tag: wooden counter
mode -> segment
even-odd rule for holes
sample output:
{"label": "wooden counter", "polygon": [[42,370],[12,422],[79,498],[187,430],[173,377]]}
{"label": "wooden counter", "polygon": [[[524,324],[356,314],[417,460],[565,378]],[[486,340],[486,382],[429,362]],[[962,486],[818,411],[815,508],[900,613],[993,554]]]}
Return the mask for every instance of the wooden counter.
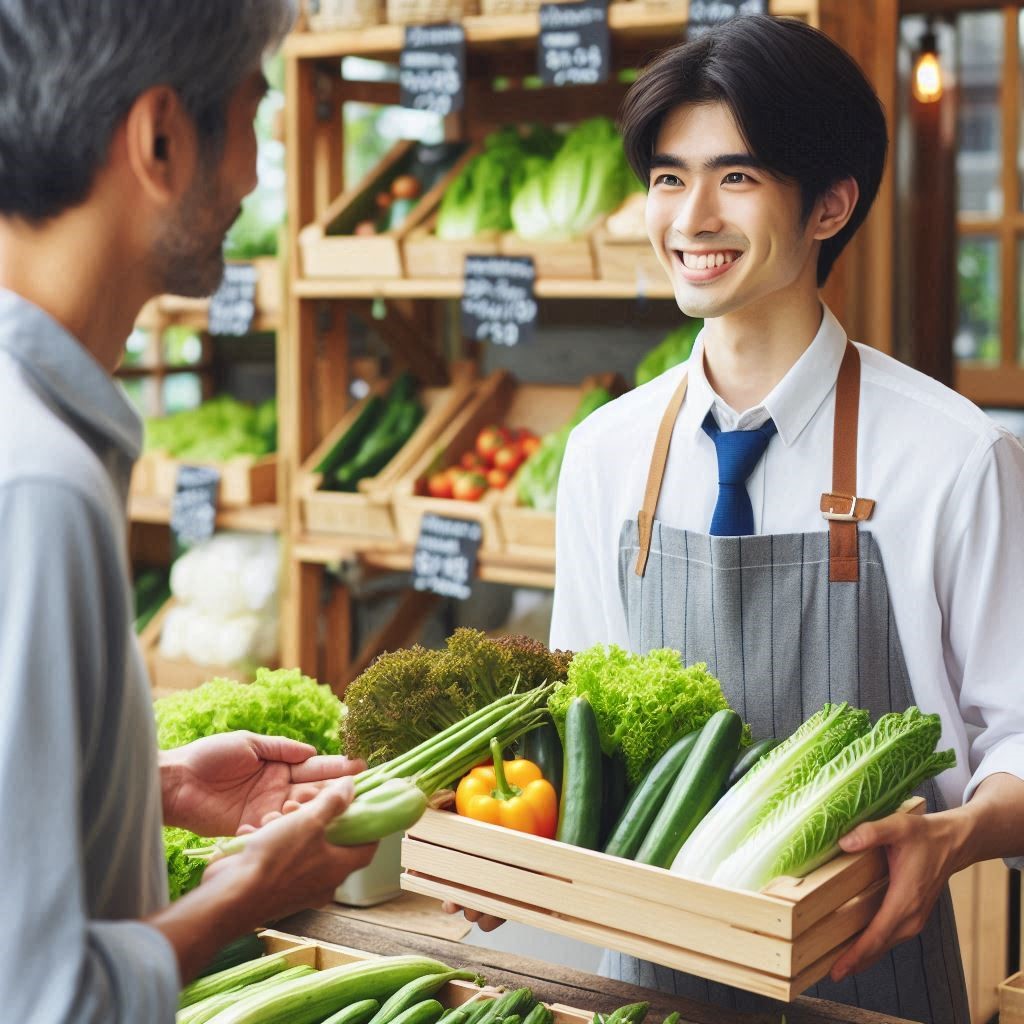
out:
{"label": "wooden counter", "polygon": [[529,986],[542,1002],[556,1002],[586,1010],[608,1012],[620,1006],[643,999],[651,1003],[650,1020],[657,1024],[673,1010],[678,1010],[685,1024],[792,1024],[897,1024],[901,1019],[820,1000],[802,998],[784,1007],[783,1014],[746,1014],[714,1007],[575,970],[484,948],[343,917],[328,910],[303,912],[274,925],[278,930],[326,942],[331,942],[382,955],[418,953],[433,957],[453,966],[478,968],[489,984],[513,987]]}

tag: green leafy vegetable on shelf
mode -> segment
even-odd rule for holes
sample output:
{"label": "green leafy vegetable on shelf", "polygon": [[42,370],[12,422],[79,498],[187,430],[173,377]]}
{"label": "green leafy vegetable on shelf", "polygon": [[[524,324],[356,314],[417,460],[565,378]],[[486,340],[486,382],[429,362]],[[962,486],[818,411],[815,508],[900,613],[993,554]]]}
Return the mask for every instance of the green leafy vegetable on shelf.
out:
{"label": "green leafy vegetable on shelf", "polygon": [[538,449],[524,464],[516,476],[517,493],[520,504],[543,511],[554,512],[558,480],[568,440],[572,430],[596,409],[612,400],[611,394],[605,388],[593,388],[586,393],[569,423],[544,437]]}
{"label": "green leafy vegetable on shelf", "polygon": [[904,712],[883,715],[869,732],[853,740],[799,788],[787,795],[745,838],[741,844],[720,864],[711,879],[714,883],[744,889],[758,890],[780,875],[802,876],[837,855],[839,838],[861,822],[891,814],[920,784],[956,764],[954,751],[935,752],[942,730],[937,714],[925,715],[916,706]]}
{"label": "green leafy vegetable on shelf", "polygon": [[224,461],[239,455],[261,456],[276,450],[277,419],[275,399],[271,399],[257,406],[246,404],[228,396],[219,396],[191,410],[187,410],[164,417],[147,420],[145,428],[145,447],[147,451],[163,451],[175,458],[200,462]]}
{"label": "green leafy vegetable on shelf", "polygon": [[725,858],[735,851],[746,835],[790,794],[808,782],[849,743],[868,732],[870,727],[867,712],[841,704],[827,704],[752,768],[715,806],[697,827],[679,852],[672,865],[674,873],[709,880]]}
{"label": "green leafy vegetable on shelf", "polygon": [[375,765],[396,757],[513,690],[530,690],[545,682],[564,679],[570,655],[553,651],[525,637],[504,637],[493,641],[477,630],[459,629],[449,638],[443,651],[429,650],[419,646],[383,654],[350,685],[346,692],[345,745],[348,753]]}
{"label": "green leafy vegetable on shelf", "polygon": [[200,884],[205,866],[205,862],[186,856],[185,851],[189,849],[199,849],[209,845],[210,839],[202,838],[184,829],[166,826],[163,829],[163,838],[167,868],[170,898],[173,902]]}
{"label": "green leafy vegetable on shelf", "polygon": [[671,332],[663,341],[645,355],[638,365],[635,372],[635,382],[638,387],[652,380],[689,358],[697,335],[703,326],[703,319],[690,319],[685,324]]}
{"label": "green leafy vegetable on shelf", "polygon": [[248,730],[265,735],[278,735],[311,744],[322,754],[341,753],[341,732],[345,706],[327,687],[293,669],[272,670],[260,667],[252,684],[241,684],[233,680],[216,678],[195,689],[169,695],[154,702],[159,747],[163,749],[175,748],[202,737],[235,730]]}
{"label": "green leafy vegetable on shelf", "polygon": [[602,749],[609,757],[620,751],[625,760],[630,785],[638,784],[653,764],[675,740],[701,726],[717,711],[729,707],[720,684],[703,663],[684,667],[679,652],[668,648],[653,650],[644,656],[632,654],[615,645],[599,645],[574,655],[567,672],[567,683],[556,690],[549,701],[549,709],[563,738],[566,713],[574,697],[585,696],[590,702],[597,716]]}
{"label": "green leafy vegetable on shelf", "polygon": [[159,567],[149,567],[138,572],[134,582],[135,632],[141,633],[163,605],[168,601],[171,595],[168,569]]}

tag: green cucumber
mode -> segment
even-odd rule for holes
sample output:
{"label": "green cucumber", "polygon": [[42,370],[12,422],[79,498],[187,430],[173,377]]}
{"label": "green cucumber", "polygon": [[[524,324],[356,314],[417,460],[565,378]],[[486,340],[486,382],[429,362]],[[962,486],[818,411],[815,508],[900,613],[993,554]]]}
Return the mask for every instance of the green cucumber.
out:
{"label": "green cucumber", "polygon": [[492,1024],[511,1014],[519,1014],[531,1007],[535,1001],[530,988],[523,987],[513,990],[490,1002],[487,1011],[477,1018],[477,1024]]}
{"label": "green cucumber", "polygon": [[444,985],[453,980],[473,980],[480,984],[483,980],[472,971],[454,969],[443,973],[427,975],[414,979],[400,989],[386,1001],[372,1019],[372,1024],[390,1024],[407,1009],[436,994]]}
{"label": "green cucumber", "polygon": [[205,969],[201,971],[197,978],[201,978],[258,958],[265,954],[265,944],[256,932],[250,932],[229,943],[223,947]]}
{"label": "green cucumber", "polygon": [[392,778],[369,792],[358,796],[341,815],[328,824],[324,832],[328,842],[338,846],[354,846],[375,842],[393,833],[405,831],[419,820],[427,806],[427,798],[419,787],[406,780]]}
{"label": "green cucumber", "polygon": [[287,950],[273,955],[257,958],[193,981],[183,989],[179,996],[178,1009],[183,1009],[210,996],[254,984],[287,970],[291,966],[287,960]]}
{"label": "green cucumber", "polygon": [[379,395],[372,395],[367,398],[351,426],[315,467],[314,472],[328,476],[356,454],[365,439],[371,432],[384,412],[386,405],[385,400]]}
{"label": "green cucumber", "polygon": [[553,1024],[554,1018],[553,1012],[544,1004],[538,1002],[529,1012],[523,1021],[523,1024]]}
{"label": "green cucumber", "polygon": [[635,858],[640,863],[669,868],[682,845],[720,796],[736,757],[742,733],[743,724],[740,716],[733,711],[726,709],[715,713],[705,724],[689,757],[676,778]]}
{"label": "green cucumber", "polygon": [[604,847],[604,852],[610,855],[631,859],[635,856],[662,806],[665,797],[693,749],[700,734],[699,728],[687,734],[675,742],[653,765],[630,798]]}
{"label": "green cucumber", "polygon": [[601,824],[599,845],[603,846],[609,838],[626,803],[629,795],[626,764],[621,752],[616,752],[612,757],[602,756],[602,789]]}
{"label": "green cucumber", "polygon": [[409,1006],[390,1019],[391,1024],[437,1024],[444,1011],[443,1005],[437,999],[422,999]]}
{"label": "green cucumber", "polygon": [[297,965],[260,982],[211,996],[177,1012],[174,1024],[203,1024],[216,1018],[222,1010],[228,1009],[244,997],[259,993],[290,980],[315,973],[315,969],[307,965]]}
{"label": "green cucumber", "polygon": [[492,998],[485,998],[477,1000],[475,997],[460,1007],[460,1012],[465,1012],[466,1016],[464,1024],[476,1024],[483,1015],[488,1012],[491,1005],[495,1000]]}
{"label": "green cucumber", "polygon": [[366,999],[352,1003],[325,1020],[321,1024],[368,1024],[380,1007],[379,1001],[374,999]]}
{"label": "green cucumber", "polygon": [[537,765],[545,779],[552,784],[558,797],[561,796],[563,769],[563,752],[562,743],[555,725],[550,717],[543,724],[527,733],[522,739],[519,756]]}
{"label": "green cucumber", "polygon": [[600,837],[602,786],[602,756],[596,716],[588,700],[579,696],[570,703],[565,719],[564,774],[556,837],[561,842],[589,849],[597,849]]}
{"label": "green cucumber", "polygon": [[780,741],[773,738],[768,738],[753,743],[744,750],[741,750],[730,773],[727,781],[726,788],[730,788],[734,785],[766,754],[776,747]]}
{"label": "green cucumber", "polygon": [[522,1024],[522,1016],[518,1014],[512,1014],[502,1018],[501,1024]]}

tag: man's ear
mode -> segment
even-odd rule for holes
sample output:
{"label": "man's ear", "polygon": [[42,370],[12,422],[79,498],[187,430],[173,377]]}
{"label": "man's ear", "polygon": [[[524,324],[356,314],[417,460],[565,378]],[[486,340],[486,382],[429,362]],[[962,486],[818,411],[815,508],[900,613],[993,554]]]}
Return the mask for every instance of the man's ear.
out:
{"label": "man's ear", "polygon": [[124,123],[126,152],[129,166],[139,185],[152,200],[160,204],[166,204],[180,198],[192,180],[196,161],[197,143],[192,123],[177,94],[170,87],[158,86],[143,92],[133,103]]}
{"label": "man's ear", "polygon": [[819,199],[814,216],[814,239],[821,241],[834,237],[845,227],[853,213],[859,198],[859,187],[855,179],[851,177],[840,180],[829,187],[824,196]]}

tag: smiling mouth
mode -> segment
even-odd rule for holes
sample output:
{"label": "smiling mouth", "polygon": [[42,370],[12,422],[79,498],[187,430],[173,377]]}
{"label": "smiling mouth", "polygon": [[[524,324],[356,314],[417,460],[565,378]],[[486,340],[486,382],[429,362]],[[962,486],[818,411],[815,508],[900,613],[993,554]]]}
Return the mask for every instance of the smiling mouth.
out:
{"label": "smiling mouth", "polygon": [[674,250],[675,256],[687,270],[696,271],[712,270],[734,263],[742,257],[742,252],[735,250],[723,250],[707,252],[696,252],[681,250]]}

